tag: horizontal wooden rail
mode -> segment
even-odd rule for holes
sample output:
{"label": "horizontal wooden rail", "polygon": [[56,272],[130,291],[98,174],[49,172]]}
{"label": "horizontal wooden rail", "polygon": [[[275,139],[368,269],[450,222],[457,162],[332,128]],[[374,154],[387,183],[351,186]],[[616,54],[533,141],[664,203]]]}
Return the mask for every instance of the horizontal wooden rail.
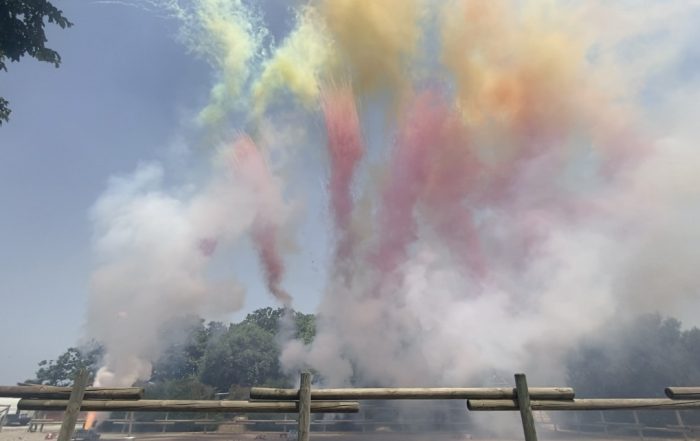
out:
{"label": "horizontal wooden rail", "polygon": [[700,399],[700,387],[666,387],[665,392],[666,396],[672,399]]}
{"label": "horizontal wooden rail", "polygon": [[[82,402],[81,411],[118,411],[141,412],[202,412],[247,413],[267,412],[272,413],[298,412],[298,404],[294,402],[287,402],[261,401],[255,402],[222,400],[218,401],[212,400],[155,400],[121,401],[115,400],[109,401],[87,400]],[[359,402],[343,402],[331,401],[329,402],[314,402],[311,406],[311,413],[355,413],[359,411]],[[65,410],[68,402],[64,400],[49,400],[21,399],[18,404],[18,408],[22,410]]]}
{"label": "horizontal wooden rail", "polygon": [[[562,411],[617,410],[627,409],[632,410],[667,410],[700,409],[700,400],[674,400],[660,398],[662,399],[578,399],[565,401],[561,400],[531,400],[531,410]],[[514,411],[519,410],[517,401],[513,400],[468,400],[467,406],[470,411]]]}
{"label": "horizontal wooden rail", "polygon": [[[68,399],[72,389],[71,387],[64,387],[41,385],[36,385],[32,386],[0,386],[0,397],[17,398],[52,399]],[[136,387],[126,388],[115,388],[87,387],[84,395],[85,399],[96,399],[137,400],[143,397],[144,389]]]}
{"label": "horizontal wooden rail", "polygon": [[[514,388],[501,388],[352,388],[330,389],[311,389],[311,400],[375,400],[408,399],[434,400],[449,399],[514,399],[516,395]],[[258,387],[251,387],[250,394],[250,399],[281,400],[298,400],[298,389],[281,389]],[[529,389],[530,396],[534,399],[547,400],[570,400],[574,398],[574,389],[566,387],[534,387]]]}

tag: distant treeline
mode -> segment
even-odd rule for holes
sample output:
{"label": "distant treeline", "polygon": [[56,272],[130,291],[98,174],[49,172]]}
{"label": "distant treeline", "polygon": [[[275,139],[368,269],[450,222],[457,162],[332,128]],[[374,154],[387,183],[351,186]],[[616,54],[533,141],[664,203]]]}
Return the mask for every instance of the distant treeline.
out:
{"label": "distant treeline", "polygon": [[[633,320],[610,325],[579,344],[569,355],[567,362],[568,384],[575,388],[578,397],[650,397],[664,397],[664,388],[670,386],[700,386],[700,329],[694,327],[684,331],[679,320],[654,314],[641,316]],[[640,411],[637,415],[641,423],[655,427],[679,424],[673,411]],[[629,411],[605,412],[605,418],[609,421],[634,423],[633,413]],[[682,411],[684,424],[700,424],[700,413],[693,411]],[[598,412],[584,413],[578,416],[583,421],[597,421],[601,418]],[[570,418],[574,415],[562,413],[559,418]]]}
{"label": "distant treeline", "polygon": [[645,315],[626,323],[610,326],[600,331],[597,335],[582,342],[570,354],[567,364],[569,384],[576,389],[577,395],[589,397],[663,397],[665,386],[700,386],[700,330],[696,327],[683,331],[681,322],[673,318],[663,318],[659,315]]}
{"label": "distant treeline", "polygon": [[[268,307],[256,310],[239,323],[206,322],[200,318],[188,317],[172,322],[161,331],[165,348],[160,357],[154,364],[151,379],[143,384],[148,398],[177,398],[203,399],[212,398],[216,392],[231,392],[233,396],[242,396],[249,385],[266,385],[278,387],[291,386],[295,380],[282,372],[279,362],[280,349],[278,341],[280,332],[309,343],[313,340],[315,333],[315,315]],[[91,371],[94,378],[104,352],[99,343],[93,342],[81,348],[70,348],[54,360],[40,362],[34,378],[27,382],[51,385],[70,385],[77,371],[85,367]]]}
{"label": "distant treeline", "polygon": [[[239,323],[206,322],[198,318],[183,318],[163,330],[163,341],[168,342],[160,358],[154,365],[152,378],[145,384],[148,396],[160,398],[211,398],[217,392],[231,392],[233,397],[244,397],[246,388],[252,385],[264,385],[289,388],[295,380],[283,372],[279,363],[279,333],[311,342],[315,334],[315,315],[269,308],[255,310]],[[700,328],[683,330],[680,321],[658,315],[644,315],[635,319],[611,325],[585,340],[571,350],[566,362],[568,385],[574,387],[579,397],[661,397],[666,386],[700,385]],[[97,343],[82,349],[71,348],[54,360],[41,362],[32,382],[57,385],[69,385],[75,373],[81,366],[96,371],[103,351]]]}

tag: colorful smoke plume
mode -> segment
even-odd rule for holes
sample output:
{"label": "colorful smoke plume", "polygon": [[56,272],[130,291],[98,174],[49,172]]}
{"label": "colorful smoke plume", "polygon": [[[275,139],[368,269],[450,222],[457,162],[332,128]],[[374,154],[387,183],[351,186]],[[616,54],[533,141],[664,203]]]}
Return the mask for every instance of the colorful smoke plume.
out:
{"label": "colorful smoke plume", "polygon": [[250,137],[242,135],[234,144],[233,150],[234,160],[234,167],[241,176],[246,190],[256,199],[257,210],[251,229],[252,238],[260,258],[265,274],[267,287],[277,300],[286,306],[291,306],[292,298],[281,286],[284,269],[284,263],[280,254],[277,239],[280,221],[284,219],[282,215],[285,209],[278,183],[276,182],[259,150]]}
{"label": "colorful smoke plume", "polygon": [[338,236],[337,254],[339,259],[346,259],[352,252],[353,237],[350,228],[354,204],[351,185],[356,170],[365,150],[355,100],[352,89],[348,86],[342,87],[327,87],[324,91],[322,97],[322,104],[327,134],[327,146],[330,163],[330,181],[329,186],[331,210],[333,217],[335,231]]}
{"label": "colorful smoke plume", "polygon": [[[320,299],[317,336],[310,346],[294,339],[283,344],[282,363],[289,370],[312,366],[328,384],[412,384],[431,377],[432,384],[466,385],[494,370],[526,370],[550,383],[561,380],[560,356],[580,338],[613,318],[624,320],[629,312],[681,309],[695,301],[700,279],[693,263],[698,258],[693,221],[700,209],[696,172],[700,157],[692,142],[697,134],[692,116],[700,86],[683,63],[693,41],[692,17],[700,12],[694,3],[570,1],[447,0],[443,2],[313,0],[291,8],[292,29],[276,45],[264,25],[265,8],[238,0],[148,0],[180,21],[185,46],[211,63],[215,78],[208,104],[197,115],[201,131],[215,135],[198,154],[212,157],[210,172],[184,189],[162,188],[152,167],[113,182],[95,206],[96,248],[101,259],[94,278],[88,331],[107,346],[106,370],[123,384],[148,377],[158,341],[146,338],[133,348],[122,343],[153,334],[166,318],[193,311],[204,313],[226,298],[231,309],[241,305],[242,293],[223,298],[209,286],[207,268],[220,252],[241,246],[237,239],[249,234],[260,262],[265,285],[282,306],[292,305],[296,293],[285,287],[288,263],[302,258],[283,244],[300,221],[289,207],[305,198],[309,180],[324,179],[324,206],[305,204],[308,213],[328,213],[327,283]],[[147,311],[164,302],[170,305],[160,317]],[[285,136],[290,126],[305,136]],[[670,22],[678,32],[663,32]]]}

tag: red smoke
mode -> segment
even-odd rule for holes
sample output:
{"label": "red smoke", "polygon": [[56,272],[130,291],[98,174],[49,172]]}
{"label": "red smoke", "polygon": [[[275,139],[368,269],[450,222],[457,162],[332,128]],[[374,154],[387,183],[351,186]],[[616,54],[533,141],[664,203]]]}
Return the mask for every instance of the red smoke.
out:
{"label": "red smoke", "polygon": [[485,274],[486,268],[476,227],[473,218],[471,206],[479,189],[479,174],[483,167],[471,150],[471,143],[467,130],[461,122],[460,117],[445,99],[435,91],[426,91],[417,99],[415,112],[424,115],[430,115],[434,125],[429,126],[433,154],[429,179],[421,200],[424,215],[426,219],[461,265],[462,270],[480,276]]}
{"label": "red smoke", "polygon": [[434,109],[433,98],[430,94],[422,94],[417,98],[401,123],[389,166],[388,181],[382,195],[378,223],[378,246],[372,260],[382,273],[387,274],[395,271],[400,264],[408,258],[407,249],[408,245],[417,239],[417,225],[414,209],[429,179],[431,150],[434,146],[434,135],[439,129],[443,121],[444,115]]}
{"label": "red smoke", "polygon": [[327,146],[331,163],[330,190],[330,203],[336,230],[339,236],[337,256],[341,260],[348,257],[352,252],[352,234],[350,230],[350,225],[353,207],[351,188],[352,180],[356,168],[364,153],[360,124],[352,90],[349,86],[325,88],[322,95],[322,101],[327,133]]}
{"label": "red smoke", "polygon": [[468,204],[475,187],[480,166],[476,158],[471,152],[468,134],[457,114],[438,91],[429,89],[417,95],[400,127],[389,171],[389,180],[382,196],[382,204],[379,216],[379,242],[375,264],[385,273],[392,273],[408,256],[408,246],[417,239],[416,208],[422,208],[421,212],[426,220],[462,265],[463,270],[482,276],[486,270],[477,233]]}
{"label": "red smoke", "polygon": [[252,228],[252,238],[264,270],[267,286],[271,294],[285,305],[291,304],[292,298],[281,286],[285,268],[278,246],[279,225],[277,221],[280,215],[279,211],[282,207],[280,191],[261,153],[251,138],[242,134],[234,143],[234,166],[241,176],[244,183],[254,195],[257,209]]}
{"label": "red smoke", "polygon": [[268,222],[260,216],[257,216],[252,227],[252,237],[264,270],[268,289],[279,301],[285,305],[291,305],[292,298],[281,286],[283,275],[285,270],[284,263],[277,248],[277,234],[278,230],[277,226]]}

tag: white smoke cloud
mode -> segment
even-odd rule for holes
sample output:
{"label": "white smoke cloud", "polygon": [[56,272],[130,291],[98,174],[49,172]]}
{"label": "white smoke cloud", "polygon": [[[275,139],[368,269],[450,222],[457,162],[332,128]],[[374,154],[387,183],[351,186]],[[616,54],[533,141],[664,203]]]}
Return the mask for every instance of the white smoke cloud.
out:
{"label": "white smoke cloud", "polygon": [[333,295],[325,298],[320,314],[319,334],[313,344],[306,349],[297,341],[289,343],[282,354],[282,364],[295,369],[307,364],[319,370],[328,384],[347,384],[355,373],[361,382],[385,385],[469,385],[493,370],[508,371],[523,370],[537,372],[536,380],[563,381],[561,369],[553,363],[568,350],[576,339],[603,324],[615,313],[616,303],[610,289],[610,272],[606,269],[613,257],[614,243],[594,232],[563,230],[553,234],[542,248],[542,257],[526,271],[478,286],[462,274],[457,266],[430,242],[421,243],[420,249],[402,268],[405,279],[402,285],[375,298],[359,298],[348,291],[338,292],[335,284]]}
{"label": "white smoke cloud", "polygon": [[207,273],[215,249],[230,247],[251,224],[255,205],[246,192],[224,168],[218,168],[211,179],[200,188],[165,190],[163,171],[158,165],[141,165],[132,175],[111,179],[109,187],[92,208],[92,217],[95,227],[94,246],[99,262],[92,278],[87,327],[87,333],[106,347],[104,365],[97,377],[97,384],[126,386],[150,377],[152,363],[164,345],[159,341],[159,332],[164,324],[176,318],[192,314],[225,314],[241,309],[245,290],[229,275],[221,280]]}

